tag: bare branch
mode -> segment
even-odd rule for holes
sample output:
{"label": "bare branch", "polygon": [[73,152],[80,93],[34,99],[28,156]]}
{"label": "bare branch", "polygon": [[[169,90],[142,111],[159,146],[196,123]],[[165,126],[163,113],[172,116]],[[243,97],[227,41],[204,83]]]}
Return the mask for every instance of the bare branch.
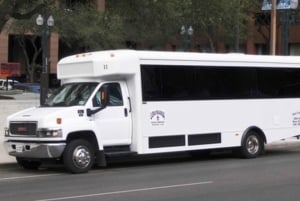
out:
{"label": "bare branch", "polygon": [[45,4],[41,4],[39,5],[32,10],[28,12],[23,14],[19,12],[14,12],[10,14],[12,15],[9,15],[13,18],[18,19],[27,19],[31,17],[43,8],[45,7]]}

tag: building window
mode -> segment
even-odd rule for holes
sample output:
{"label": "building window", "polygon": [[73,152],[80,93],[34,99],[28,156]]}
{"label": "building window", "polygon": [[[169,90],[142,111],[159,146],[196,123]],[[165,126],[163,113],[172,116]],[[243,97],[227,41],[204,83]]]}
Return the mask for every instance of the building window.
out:
{"label": "building window", "polygon": [[269,53],[268,46],[265,44],[255,44],[256,52],[256,54],[261,55],[268,55]]}
{"label": "building window", "polygon": [[299,57],[300,53],[300,43],[293,43],[295,44],[290,44],[290,50],[289,48],[290,55],[298,55]]}

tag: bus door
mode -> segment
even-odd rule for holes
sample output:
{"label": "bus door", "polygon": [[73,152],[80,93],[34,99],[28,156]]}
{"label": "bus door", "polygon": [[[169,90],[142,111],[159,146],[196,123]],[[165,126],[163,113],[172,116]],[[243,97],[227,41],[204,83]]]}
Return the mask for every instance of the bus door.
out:
{"label": "bus door", "polygon": [[[104,84],[108,86],[109,96],[109,101],[106,108],[99,112],[95,114],[95,122],[98,129],[100,135],[100,139],[103,143],[104,146],[127,145],[131,144],[132,125],[132,121],[130,107],[129,96],[127,86],[125,82],[113,82]],[[101,106],[97,98],[98,91],[93,98],[93,107],[97,107]],[[101,90],[100,86],[99,93]]]}

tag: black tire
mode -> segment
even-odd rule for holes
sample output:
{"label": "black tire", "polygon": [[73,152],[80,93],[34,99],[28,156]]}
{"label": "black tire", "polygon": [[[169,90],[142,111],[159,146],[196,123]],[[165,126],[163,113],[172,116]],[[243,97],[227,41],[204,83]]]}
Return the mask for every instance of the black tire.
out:
{"label": "black tire", "polygon": [[94,149],[88,141],[80,139],[76,139],[68,143],[64,152],[63,156],[63,160],[65,168],[69,171],[73,173],[84,173],[89,171],[93,165],[95,158],[95,153]]}
{"label": "black tire", "polygon": [[23,167],[24,169],[31,170],[36,170],[41,166],[42,162],[40,161],[34,161],[17,157],[16,159],[19,166]]}
{"label": "black tire", "polygon": [[262,138],[258,133],[254,131],[249,131],[244,137],[242,141],[242,145],[240,149],[240,151],[241,157],[246,158],[255,158],[262,154],[264,151],[264,143]]}

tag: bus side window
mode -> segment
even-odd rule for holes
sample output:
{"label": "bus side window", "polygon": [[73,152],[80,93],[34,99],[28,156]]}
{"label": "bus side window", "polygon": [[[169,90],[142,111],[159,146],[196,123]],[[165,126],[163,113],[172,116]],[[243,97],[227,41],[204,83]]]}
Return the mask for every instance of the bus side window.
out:
{"label": "bus side window", "polygon": [[110,83],[109,86],[109,102],[108,106],[122,106],[123,104],[123,100],[122,95],[121,88],[119,84],[120,83]]}

